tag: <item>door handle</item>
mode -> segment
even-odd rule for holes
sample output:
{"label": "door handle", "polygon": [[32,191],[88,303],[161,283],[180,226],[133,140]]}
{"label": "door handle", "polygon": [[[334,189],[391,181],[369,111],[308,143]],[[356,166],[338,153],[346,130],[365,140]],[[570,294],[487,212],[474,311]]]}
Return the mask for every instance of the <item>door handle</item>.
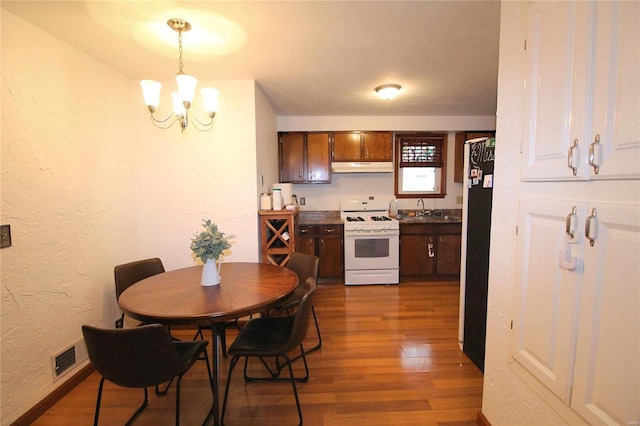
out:
{"label": "door handle", "polygon": [[567,164],[570,169],[572,169],[573,176],[576,176],[577,172],[577,167],[573,165],[573,153],[574,149],[577,149],[578,145],[578,138],[574,139],[573,144],[569,147],[567,159]]}
{"label": "door handle", "polygon": [[596,134],[594,140],[589,146],[589,165],[593,167],[595,175],[599,173],[599,165],[595,163],[595,145],[600,143],[600,138],[599,134]]}
{"label": "door handle", "polygon": [[[585,225],[585,237],[589,240],[590,244],[590,246],[594,246],[597,235],[595,235],[592,239],[591,234],[591,223],[596,219],[597,215],[597,211],[594,207],[592,210],[592,214],[591,215],[587,217]],[[598,234],[597,233],[597,228],[594,233]]]}
{"label": "door handle", "polygon": [[429,243],[428,246],[428,255],[431,259],[432,258],[435,256],[435,252],[433,250],[434,245],[433,243]]}
{"label": "door handle", "polygon": [[574,240],[575,236],[574,231],[574,229],[572,225],[572,219],[576,217],[577,210],[578,209],[574,206],[573,205],[572,212],[567,215],[565,225],[565,232],[567,236],[568,236],[570,240]]}

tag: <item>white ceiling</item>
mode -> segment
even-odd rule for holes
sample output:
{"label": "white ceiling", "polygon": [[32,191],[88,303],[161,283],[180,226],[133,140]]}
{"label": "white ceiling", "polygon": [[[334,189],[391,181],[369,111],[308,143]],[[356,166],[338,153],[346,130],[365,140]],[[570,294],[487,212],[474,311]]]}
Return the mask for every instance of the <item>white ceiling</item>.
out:
{"label": "white ceiling", "polygon": [[[253,79],[259,83],[279,116],[493,116],[496,109],[500,1],[193,1],[3,1],[1,7],[133,79],[170,80],[178,70],[178,35],[165,24],[169,18],[181,18],[191,22],[193,29],[183,35],[184,71],[202,80]],[[402,84],[403,90],[395,100],[383,101],[375,96],[374,87],[387,83]]]}

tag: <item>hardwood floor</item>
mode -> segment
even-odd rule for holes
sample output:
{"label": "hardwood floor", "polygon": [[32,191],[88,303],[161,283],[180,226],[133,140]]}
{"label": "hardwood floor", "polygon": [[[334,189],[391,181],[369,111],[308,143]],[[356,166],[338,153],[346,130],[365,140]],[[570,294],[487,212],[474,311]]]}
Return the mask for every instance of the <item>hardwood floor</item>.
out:
{"label": "hardwood floor", "polygon": [[[308,356],[310,378],[308,382],[298,384],[305,425],[474,425],[481,406],[483,377],[481,372],[458,348],[457,340],[459,287],[457,282],[416,282],[390,286],[367,286],[319,285],[314,303],[323,339],[323,347]],[[225,424],[230,425],[297,425],[297,413],[291,387],[288,382],[272,383],[243,383],[241,364],[234,370]],[[36,421],[34,425],[92,424],[99,377],[95,372]],[[211,405],[211,395],[207,385],[204,363],[198,362],[182,381],[181,420],[183,425],[201,424]],[[120,388],[106,382],[99,422],[104,425],[123,424],[142,400],[142,391]],[[158,397],[151,393],[148,407],[136,421],[135,425],[168,425],[174,423],[175,385],[166,397]],[[315,345],[317,337],[312,322],[306,341],[307,348]],[[221,369],[222,373],[221,388],[224,393],[228,360],[224,360]],[[189,339],[194,334],[191,330],[173,330],[176,336]],[[254,374],[263,371],[259,363],[249,363]],[[227,339],[231,343],[235,332],[230,330]]]}

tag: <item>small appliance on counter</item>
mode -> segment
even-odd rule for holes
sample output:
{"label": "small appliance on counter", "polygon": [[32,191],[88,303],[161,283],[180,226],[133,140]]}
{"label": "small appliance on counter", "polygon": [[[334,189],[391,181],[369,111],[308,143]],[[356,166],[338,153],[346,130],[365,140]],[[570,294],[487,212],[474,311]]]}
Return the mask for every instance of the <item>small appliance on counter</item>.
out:
{"label": "small appliance on counter", "polygon": [[283,206],[294,205],[293,194],[293,188],[291,183],[274,183],[273,186],[273,190],[280,190],[280,194],[282,198],[283,202]]}

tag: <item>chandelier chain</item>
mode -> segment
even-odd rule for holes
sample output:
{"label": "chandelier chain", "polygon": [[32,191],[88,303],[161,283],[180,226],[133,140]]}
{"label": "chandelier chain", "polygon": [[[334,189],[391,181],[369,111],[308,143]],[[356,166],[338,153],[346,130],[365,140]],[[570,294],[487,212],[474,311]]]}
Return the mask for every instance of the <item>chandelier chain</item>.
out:
{"label": "chandelier chain", "polygon": [[179,74],[184,74],[183,71],[183,57],[182,38],[182,29],[178,31],[179,51]]}

